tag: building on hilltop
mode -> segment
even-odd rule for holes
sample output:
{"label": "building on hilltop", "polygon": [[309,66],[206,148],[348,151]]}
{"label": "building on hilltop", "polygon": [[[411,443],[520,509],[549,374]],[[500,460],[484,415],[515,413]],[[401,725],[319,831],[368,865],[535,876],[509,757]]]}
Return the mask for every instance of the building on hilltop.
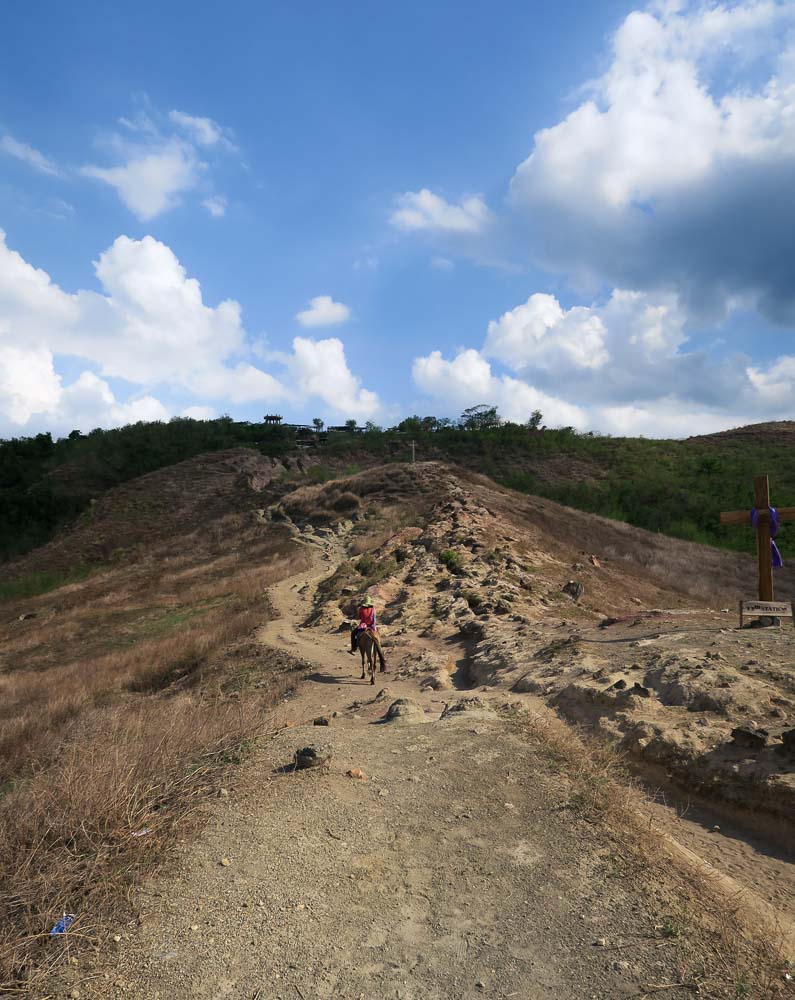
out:
{"label": "building on hilltop", "polygon": [[330,433],[343,433],[364,434],[366,430],[366,427],[355,425],[352,421],[343,425],[328,426],[327,431]]}

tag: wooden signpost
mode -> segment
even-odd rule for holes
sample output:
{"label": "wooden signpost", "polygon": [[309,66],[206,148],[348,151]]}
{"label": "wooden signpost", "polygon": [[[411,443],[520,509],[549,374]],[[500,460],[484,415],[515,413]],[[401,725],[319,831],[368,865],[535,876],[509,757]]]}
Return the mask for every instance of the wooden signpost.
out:
{"label": "wooden signpost", "polygon": [[743,628],[744,620],[746,615],[773,617],[792,617],[795,627],[795,602],[779,602],[773,601],[769,602],[745,600],[739,600],[739,607],[740,627]]}
{"label": "wooden signpost", "polygon": [[[740,612],[742,625],[743,614],[769,615],[779,617],[793,614],[793,605],[788,602],[774,602],[770,499],[769,494],[769,480],[767,475],[761,475],[754,478],[754,505],[757,512],[756,528],[758,565],[758,601],[741,602]],[[721,512],[720,516],[721,524],[751,524],[750,511]],[[795,521],[795,507],[776,508],[779,522]],[[780,611],[781,607],[789,610]],[[770,604],[771,608],[763,607]]]}

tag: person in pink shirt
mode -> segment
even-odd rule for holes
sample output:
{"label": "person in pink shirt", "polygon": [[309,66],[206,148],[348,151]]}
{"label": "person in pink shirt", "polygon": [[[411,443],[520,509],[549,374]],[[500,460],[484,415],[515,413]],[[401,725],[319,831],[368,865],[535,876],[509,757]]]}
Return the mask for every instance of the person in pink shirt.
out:
{"label": "person in pink shirt", "polygon": [[376,648],[379,658],[381,671],[385,671],[385,660],[378,635],[376,611],[371,600],[368,595],[362,602],[357,611],[358,624],[351,631],[351,645],[350,654],[354,655],[357,649],[359,637],[364,631],[369,631],[375,640]]}

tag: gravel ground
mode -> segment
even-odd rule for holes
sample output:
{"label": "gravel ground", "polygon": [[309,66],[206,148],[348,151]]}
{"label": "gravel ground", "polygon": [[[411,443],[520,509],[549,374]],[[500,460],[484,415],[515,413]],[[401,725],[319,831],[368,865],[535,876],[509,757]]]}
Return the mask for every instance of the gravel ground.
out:
{"label": "gravel ground", "polygon": [[[679,983],[680,942],[659,932],[665,917],[665,894],[647,880],[614,841],[566,805],[569,784],[539,751],[532,751],[501,706],[505,694],[442,718],[444,705],[469,696],[462,692],[420,691],[416,681],[378,675],[390,687],[383,693],[358,679],[358,663],[344,654],[345,636],[292,627],[306,603],[297,593],[304,578],[279,585],[272,596],[283,618],[263,628],[262,641],[283,644],[317,664],[317,673],[282,710],[281,723],[291,723],[249,761],[232,793],[206,804],[207,822],[198,838],[182,844],[167,871],[145,883],[134,899],[136,919],[113,930],[100,954],[90,963],[70,966],[55,996],[151,998],[403,998],[407,1000],[479,997],[569,999],[644,996],[648,987]],[[332,757],[325,769],[294,771],[290,765],[295,750],[307,744]],[[397,697],[410,697],[423,711],[387,724],[381,718]],[[673,1000],[693,996],[689,989],[673,986],[662,993]],[[331,719],[328,728],[311,724],[320,713]]]}

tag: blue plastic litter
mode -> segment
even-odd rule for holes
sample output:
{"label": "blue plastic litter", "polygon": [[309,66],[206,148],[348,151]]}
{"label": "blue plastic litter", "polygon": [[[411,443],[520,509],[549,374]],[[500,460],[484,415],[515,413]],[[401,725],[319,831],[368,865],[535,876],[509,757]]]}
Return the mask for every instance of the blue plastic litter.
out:
{"label": "blue plastic litter", "polygon": [[64,914],[57,922],[50,932],[51,937],[52,936],[64,935],[75,919],[75,914]]}

